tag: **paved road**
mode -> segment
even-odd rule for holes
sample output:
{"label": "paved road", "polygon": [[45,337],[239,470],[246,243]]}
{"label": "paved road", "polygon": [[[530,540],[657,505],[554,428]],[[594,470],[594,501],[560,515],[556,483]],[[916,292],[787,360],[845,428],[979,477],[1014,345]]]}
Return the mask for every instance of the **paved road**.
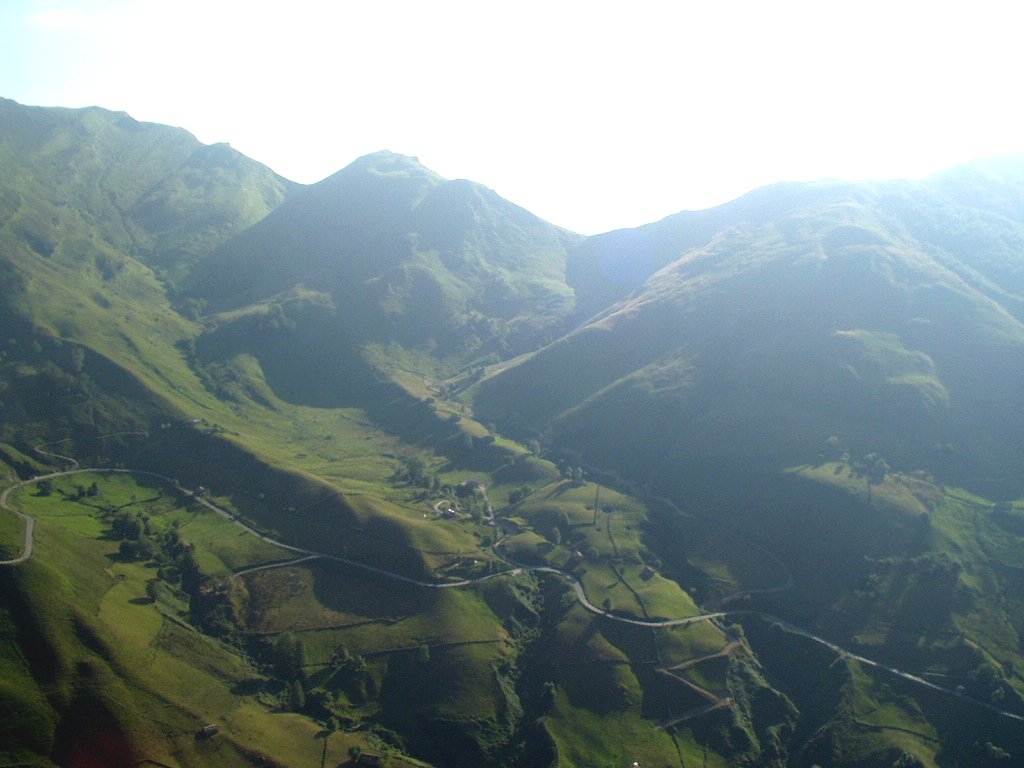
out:
{"label": "paved road", "polygon": [[65,439],[49,443],[41,444],[32,449],[41,456],[49,456],[68,463],[71,470],[79,469],[79,462],[73,458],[43,450],[44,446],[57,445],[70,441],[71,438],[65,438]]}
{"label": "paved road", "polygon": [[[0,565],[16,565],[27,561],[32,555],[34,540],[34,518],[8,505],[8,497],[10,492],[25,483],[20,483],[4,490],[0,495],[0,508],[12,512],[25,522],[25,541],[22,554],[16,558],[5,560],[0,560]],[[52,477],[53,475],[43,476],[46,477]]]}
{"label": "paved road", "polygon": [[13,490],[40,480],[89,472],[112,474],[121,473],[153,477],[167,483],[183,494],[266,542],[299,555],[296,560],[256,568],[280,567],[298,562],[319,559],[340,563],[405,583],[432,589],[462,588],[497,578],[518,576],[528,572],[552,574],[568,582],[581,605],[590,612],[616,622],[647,628],[666,628],[683,626],[727,617],[756,616],[777,624],[794,633],[825,646],[838,654],[938,692],[954,696],[999,715],[1024,722],[1023,716],[972,698],[958,695],[955,690],[933,683],[921,677],[853,653],[829,641],[773,615],[758,611],[742,610],[710,612],[677,619],[648,620],[633,618],[606,611],[590,602],[579,579],[572,574],[549,566],[530,566],[515,564],[511,569],[480,577],[447,582],[425,581],[346,558],[290,545],[275,539],[257,530],[234,515],[178,484],[176,480],[155,472],[141,470],[96,468],[92,469],[75,469],[43,475],[11,486],[0,493],[0,507],[16,514],[26,522],[26,541],[23,553],[18,558],[0,561],[0,565],[16,565],[27,561],[32,556],[34,519],[9,505],[8,497]]}

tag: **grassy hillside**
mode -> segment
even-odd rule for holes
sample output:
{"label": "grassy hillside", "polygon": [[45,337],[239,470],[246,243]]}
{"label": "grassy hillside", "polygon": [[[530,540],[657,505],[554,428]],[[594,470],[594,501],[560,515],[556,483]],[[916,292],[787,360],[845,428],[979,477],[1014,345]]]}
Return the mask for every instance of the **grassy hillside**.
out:
{"label": "grassy hillside", "polygon": [[[176,310],[195,315],[196,306],[176,306],[168,281],[206,251],[263,217],[295,188],[268,169],[224,147],[205,147],[184,130],[137,122],[126,115],[98,109],[76,110],[30,108],[5,100],[0,103],[4,128],[0,135],[0,165],[4,170],[3,201],[0,211],[0,314],[5,326],[2,381],[5,430],[24,429],[21,440],[66,438],[69,420],[85,435],[125,431],[178,414],[216,408],[183,353],[200,328]],[[53,404],[55,391],[63,407],[50,410],[53,424],[31,427],[41,399]]]}
{"label": "grassy hillside", "polygon": [[[965,167],[920,183],[775,185],[708,212],[683,213],[647,227],[583,239],[544,222],[473,182],[444,180],[406,156],[371,154],[319,184],[301,189],[223,145],[204,147],[187,133],[100,110],[40,110],[0,101],[0,479],[4,486],[74,464],[151,470],[197,491],[193,497],[141,473],[85,472],[32,481],[10,493],[11,504],[36,518],[33,558],[0,570],[0,758],[9,763],[219,765],[351,764],[357,747],[399,765],[579,765],[1006,765],[1024,750],[1009,714],[1024,712],[1021,583],[1020,420],[1015,404],[1023,353],[1019,162]],[[25,521],[0,512],[0,555],[14,558],[24,545]]]}
{"label": "grassy hillside", "polygon": [[[940,249],[938,233],[908,232],[921,223],[906,213],[912,199],[921,207],[936,198],[932,187],[891,186],[810,190],[778,215],[740,220],[706,244],[692,249],[648,278],[643,288],[558,342],[494,371],[478,388],[473,405],[481,416],[524,435],[548,433],[557,445],[581,452],[595,465],[622,468],[649,481],[710,457],[777,464],[814,458],[830,435],[841,435],[852,451],[896,457],[908,468],[926,467],[963,483],[1013,475],[1022,462],[1013,415],[1005,409],[1024,364],[1024,337],[1010,280],[1003,287],[971,271],[972,253]],[[944,197],[939,222],[981,221],[983,214]],[[1006,219],[1003,231],[1009,239],[1020,235],[1020,225]],[[989,253],[992,262],[1007,263],[1010,257]]]}
{"label": "grassy hillside", "polygon": [[[540,220],[475,183],[444,180],[407,157],[382,152],[364,158],[298,195],[239,238],[226,244],[198,267],[188,282],[188,294],[216,311],[199,346],[207,360],[249,350],[257,357],[276,393],[292,402],[332,406],[349,404],[374,388],[379,371],[398,376],[407,373],[439,379],[474,361],[497,359],[532,348],[560,332],[573,307],[573,292],[565,282],[566,247],[580,238]],[[295,376],[295,370],[313,365],[320,372],[315,388]]]}
{"label": "grassy hillside", "polygon": [[[196,627],[215,619],[203,613],[207,586],[235,569],[280,559],[285,553],[248,534],[240,536],[238,527],[150,480],[130,476],[86,473],[56,479],[48,496],[29,484],[14,497],[16,505],[37,517],[37,556],[22,568],[2,570],[4,615],[11,622],[2,661],[13,671],[6,679],[4,757],[22,761],[50,755],[56,764],[123,764],[141,759],[176,765],[253,765],[290,765],[319,759],[323,746],[314,722],[279,709],[272,700],[273,680],[236,644],[201,633]],[[340,762],[352,744],[374,749],[366,738],[337,733],[328,742],[331,759]],[[195,736],[207,725],[216,724],[220,733],[206,739]],[[148,546],[150,555],[138,558],[139,545]],[[96,489],[77,499],[78,488],[92,488]],[[120,523],[143,520],[135,530]],[[188,562],[199,564],[199,576],[189,570]]]}

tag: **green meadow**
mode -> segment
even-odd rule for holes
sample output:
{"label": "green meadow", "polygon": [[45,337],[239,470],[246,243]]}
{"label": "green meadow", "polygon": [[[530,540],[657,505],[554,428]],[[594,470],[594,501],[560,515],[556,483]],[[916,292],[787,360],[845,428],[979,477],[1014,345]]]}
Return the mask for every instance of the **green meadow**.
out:
{"label": "green meadow", "polygon": [[[237,647],[201,633],[188,622],[187,600],[175,596],[177,587],[162,587],[153,563],[124,561],[109,526],[109,510],[144,515],[154,532],[176,531],[194,547],[203,571],[215,575],[280,559],[288,554],[146,476],[98,472],[53,478],[53,494],[42,497],[33,483],[13,492],[10,503],[37,518],[34,558],[16,570],[3,573],[5,610],[12,610],[23,600],[32,606],[34,630],[56,666],[51,689],[44,695],[43,683],[7,645],[0,661],[8,671],[5,700],[17,702],[26,723],[38,722],[41,742],[25,743],[21,749],[48,747],[68,736],[53,732],[54,714],[47,702],[96,702],[95,726],[125,729],[139,757],[173,765],[249,765],[257,753],[286,766],[319,760],[323,750],[322,727],[308,717],[280,711],[252,692],[270,681]],[[371,750],[379,746],[362,736],[338,732],[328,738],[328,760],[343,762],[351,745]],[[194,734],[211,723],[222,729],[214,739],[200,740]],[[99,492],[76,500],[71,497],[95,483]],[[15,760],[20,748],[14,742],[4,754]]]}

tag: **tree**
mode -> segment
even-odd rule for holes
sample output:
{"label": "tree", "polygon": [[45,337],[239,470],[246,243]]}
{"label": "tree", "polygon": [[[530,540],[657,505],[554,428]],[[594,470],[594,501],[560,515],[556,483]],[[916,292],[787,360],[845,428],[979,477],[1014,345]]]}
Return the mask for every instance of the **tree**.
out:
{"label": "tree", "polygon": [[344,643],[339,642],[334,652],[332,659],[332,664],[340,664],[346,661],[350,658],[350,653]]}
{"label": "tree", "polygon": [[195,557],[195,552],[194,545],[188,544],[182,551],[175,561],[175,565],[181,576],[181,582],[183,589],[188,592],[192,593],[198,586],[202,579],[202,575],[197,561]]}
{"label": "tree", "polygon": [[1009,762],[1011,758],[1011,754],[997,745],[991,742],[987,742],[983,745],[975,743],[975,750],[979,752],[992,761],[1003,762]]}
{"label": "tree", "polygon": [[287,691],[288,707],[294,711],[300,711],[305,708],[306,701],[305,696],[305,692],[301,681],[297,680],[293,680],[288,685]]}
{"label": "tree", "polygon": [[509,504],[514,505],[521,501],[531,494],[533,491],[532,486],[525,485],[513,490],[509,495]]}
{"label": "tree", "polygon": [[138,542],[127,539],[121,541],[119,547],[119,556],[126,561],[136,561],[139,557],[139,549]]}
{"label": "tree", "polygon": [[303,642],[290,632],[286,632],[279,637],[274,646],[275,654],[275,671],[280,680],[295,681],[303,679],[306,660],[306,655]]}
{"label": "tree", "polygon": [[39,496],[47,497],[52,495],[53,491],[53,484],[51,479],[44,479],[37,482],[36,486]]}
{"label": "tree", "polygon": [[565,510],[559,510],[555,520],[555,526],[565,534],[569,533],[570,527],[570,520]]}
{"label": "tree", "polygon": [[142,537],[144,530],[144,525],[139,517],[126,512],[123,512],[116,515],[112,521],[111,526],[111,532],[115,539],[137,541]]}
{"label": "tree", "polygon": [[924,764],[919,758],[912,754],[906,752],[902,752],[895,762],[892,764],[892,768],[924,768]]}
{"label": "tree", "polygon": [[428,487],[430,480],[426,471],[427,466],[423,459],[415,455],[411,455],[400,458],[402,466],[398,473],[399,478],[404,479],[412,485],[423,487]]}

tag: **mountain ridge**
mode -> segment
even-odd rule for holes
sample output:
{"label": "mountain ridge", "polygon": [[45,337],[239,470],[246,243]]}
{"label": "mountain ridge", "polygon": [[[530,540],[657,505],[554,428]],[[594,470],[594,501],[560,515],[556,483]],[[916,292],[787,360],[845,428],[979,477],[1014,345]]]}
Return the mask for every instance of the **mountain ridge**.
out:
{"label": "mountain ridge", "polygon": [[[38,519],[34,557],[0,572],[0,706],[5,760],[51,765],[104,754],[96,732],[111,735],[126,763],[147,758],[174,765],[288,765],[374,752],[401,766],[408,754],[443,765],[726,764],[767,767],[1001,765],[1024,750],[1019,729],[964,714],[963,702],[793,634],[792,625],[879,664],[943,678],[945,687],[1008,712],[1024,712],[1024,607],[1020,600],[1022,417],[1014,408],[1024,367],[1021,163],[991,161],[921,181],[775,184],[708,211],[683,212],[643,227],[584,238],[546,222],[472,181],[444,179],[407,156],[374,152],[314,185],[295,185],[224,145],[200,145],[190,134],[100,110],[39,111],[0,101],[0,113],[21,121],[13,139],[0,119],[0,319],[0,478],[46,474],[57,450],[89,466],[147,469],[210,496],[225,516],[128,472],[29,482],[11,496]],[[728,603],[736,613],[675,628],[635,626],[653,617],[688,617]],[[342,558],[314,561],[273,552],[271,539]],[[22,530],[0,516],[0,550],[22,545]],[[462,587],[430,590],[379,573]],[[235,516],[266,537],[240,535]]]}
{"label": "mountain ridge", "polygon": [[[747,220],[719,233],[704,246],[695,247],[654,273],[628,296],[589,320],[567,340],[585,334],[610,344],[609,329],[633,324],[626,336],[644,345],[661,337],[661,352],[656,348],[641,357],[649,365],[680,344],[692,350],[722,351],[745,345],[751,354],[761,344],[761,369],[747,367],[746,374],[785,380],[786,372],[771,359],[785,350],[762,346],[772,338],[797,340],[808,331],[818,335],[821,344],[838,333],[860,333],[846,339],[887,338],[897,353],[901,337],[938,360],[945,356],[945,376],[965,376],[976,365],[998,366],[1014,358],[1020,366],[1021,324],[1015,315],[1020,297],[1015,282],[996,283],[999,274],[979,275],[961,253],[937,250],[930,240],[918,240],[900,218],[908,191],[921,188],[901,183],[878,187],[874,195],[881,203],[897,200],[881,220],[856,199],[870,193],[871,187],[829,184],[815,208],[780,206],[793,212],[762,226]],[[526,413],[544,399],[535,393],[517,399],[511,392],[524,390],[526,379],[566,382],[565,376],[547,376],[536,366],[520,375],[507,370],[482,385],[477,404],[489,419],[503,420],[500,408]],[[604,351],[599,347],[574,355],[581,362],[590,359],[598,379],[587,392],[592,395],[631,371],[621,369],[615,377],[607,360],[624,360],[622,342]],[[987,416],[991,430],[1004,418],[997,412],[1008,393],[999,389],[986,396],[984,383],[969,378],[962,383],[961,402],[989,398],[996,411]],[[527,427],[541,432],[550,427],[550,419],[581,400],[579,385],[567,389],[561,405]],[[936,371],[917,379],[922,397],[948,398],[947,386],[925,380]],[[822,384],[820,391],[844,392],[838,399],[859,399],[849,387],[824,386],[824,369],[809,378]],[[894,384],[912,391],[914,370],[885,374]],[[707,385],[724,393],[731,385],[720,377]],[[805,228],[811,212],[821,220],[816,231]],[[972,338],[972,347],[955,348],[960,338]],[[803,449],[809,457],[816,441],[809,436]],[[576,381],[587,377],[585,363],[576,370]],[[786,352],[795,371],[800,371],[799,359]],[[501,376],[514,377],[507,388],[500,387]],[[833,432],[823,423],[819,442]],[[574,357],[571,349],[560,347],[567,358]],[[1017,454],[1016,442],[1003,447]],[[815,187],[801,188],[813,197]],[[791,376],[798,391],[805,389]],[[978,354],[990,356],[981,364]],[[529,355],[518,364],[529,365]],[[1009,310],[996,300],[1008,301]]]}

